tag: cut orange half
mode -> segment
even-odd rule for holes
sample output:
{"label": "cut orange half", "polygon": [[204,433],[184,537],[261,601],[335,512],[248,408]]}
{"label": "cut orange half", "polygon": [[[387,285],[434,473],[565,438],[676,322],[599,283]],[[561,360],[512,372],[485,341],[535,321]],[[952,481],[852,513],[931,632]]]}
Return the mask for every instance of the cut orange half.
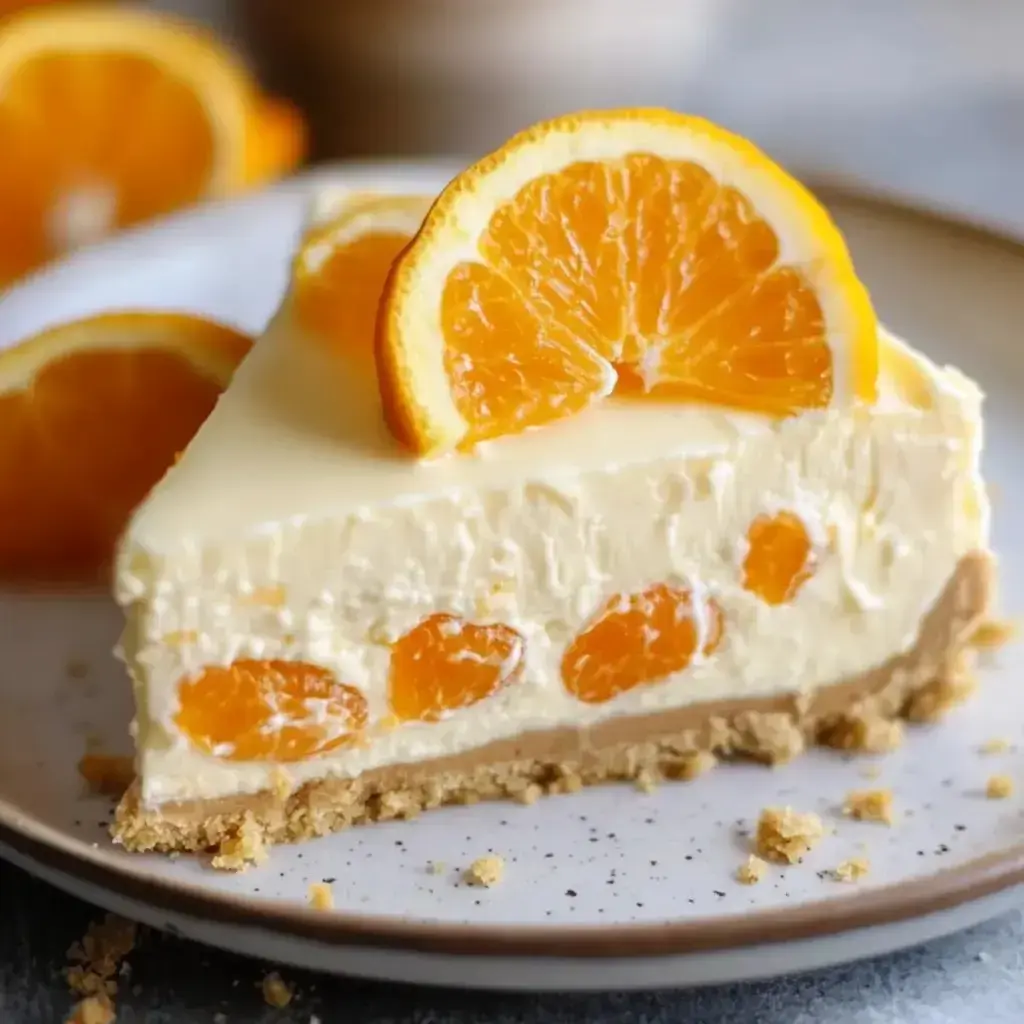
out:
{"label": "cut orange half", "polygon": [[303,238],[293,264],[292,300],[299,323],[332,346],[338,353],[367,360],[372,366],[375,322],[384,284],[393,262],[419,229],[432,201],[428,197],[356,193],[329,200],[327,208],[315,214],[318,222]]}
{"label": "cut orange half", "polygon": [[838,229],[812,195],[750,143],[696,117],[647,109],[588,113],[554,119],[526,131],[451,181],[389,277],[378,321],[377,355],[384,408],[395,435],[419,454],[434,455],[573,415],[616,390],[780,416],[875,399],[878,357],[876,318]]}
{"label": "cut orange half", "polygon": [[26,580],[94,580],[109,562],[116,541],[134,508],[166,471],[203,422],[252,342],[228,327],[196,317],[170,313],[122,313],[95,316],[56,327],[0,353],[0,578]]}
{"label": "cut orange half", "polygon": [[300,160],[304,146],[303,120],[290,105],[265,97],[244,65],[216,39],[183,22],[123,5],[82,4],[37,7],[0,22],[0,259],[0,286],[41,264],[121,228],[207,198],[229,195],[287,172]]}

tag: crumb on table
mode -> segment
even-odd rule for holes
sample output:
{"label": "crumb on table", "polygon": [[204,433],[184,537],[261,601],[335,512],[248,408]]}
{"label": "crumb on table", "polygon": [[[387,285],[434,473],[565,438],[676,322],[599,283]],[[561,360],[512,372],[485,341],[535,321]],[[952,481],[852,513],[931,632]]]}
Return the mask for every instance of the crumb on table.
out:
{"label": "crumb on table", "polygon": [[1012,796],[1014,788],[1013,778],[1005,774],[992,775],[987,781],[985,793],[987,798],[992,799],[1004,799]]}
{"label": "crumb on table", "polygon": [[65,1024],[114,1024],[116,1016],[113,1004],[107,996],[88,996],[77,1003],[72,1009],[71,1014],[65,1019]]}
{"label": "crumb on table", "polygon": [[427,868],[430,874],[435,875],[440,875],[444,873],[446,869],[446,864],[442,861],[429,861]]}
{"label": "crumb on table", "polygon": [[491,854],[478,858],[464,872],[465,881],[473,885],[488,887],[496,886],[502,879],[504,874],[504,860],[500,856]]}
{"label": "crumb on table", "polygon": [[870,865],[866,858],[860,857],[842,861],[833,872],[834,879],[841,882],[855,882],[869,873]]}
{"label": "crumb on table", "polygon": [[746,862],[737,869],[736,877],[739,882],[746,885],[758,884],[766,874],[768,867],[767,861],[751,853],[748,857]]}
{"label": "crumb on table", "polygon": [[634,782],[637,789],[641,792],[647,794],[653,793],[657,788],[658,782],[658,778],[653,772],[648,769],[642,769],[636,776]]}
{"label": "crumb on table", "polygon": [[278,972],[274,971],[268,974],[263,978],[261,986],[264,1000],[269,1006],[276,1008],[284,1008],[290,1003],[293,997],[293,990],[282,978]]}
{"label": "crumb on table", "polygon": [[862,821],[883,823],[890,826],[894,821],[893,804],[893,795],[891,789],[870,789],[868,790],[855,790],[847,793],[843,806],[844,815]]}
{"label": "crumb on table", "polygon": [[804,813],[798,812],[789,807],[770,807],[763,810],[758,821],[755,839],[755,851],[764,859],[781,863],[796,863],[824,836],[824,828],[818,815],[811,812]]}
{"label": "crumb on table", "polygon": [[137,931],[135,923],[113,914],[107,914],[102,920],[91,922],[82,939],[71,946],[67,954],[71,963],[66,972],[67,982],[73,993],[83,997],[73,1010],[68,1024],[108,1024],[115,1017],[113,998],[117,991],[116,978],[125,956],[134,948]]}
{"label": "crumb on table", "polygon": [[310,905],[314,909],[322,911],[330,910],[334,908],[333,892],[331,884],[323,882],[310,883],[308,892]]}

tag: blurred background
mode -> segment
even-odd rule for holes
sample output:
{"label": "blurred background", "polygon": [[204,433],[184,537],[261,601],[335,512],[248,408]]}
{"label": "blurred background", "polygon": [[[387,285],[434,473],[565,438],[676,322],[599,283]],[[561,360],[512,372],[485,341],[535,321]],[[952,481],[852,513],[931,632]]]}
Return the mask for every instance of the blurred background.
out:
{"label": "blurred background", "polygon": [[[268,94],[293,101],[304,130],[302,146],[248,183],[258,187],[304,163],[355,158],[482,154],[516,130],[542,117],[583,107],[652,104],[702,113],[756,140],[787,166],[805,176],[847,179],[1024,230],[1024,199],[1019,184],[1024,152],[1024,3],[1016,0],[396,0],[143,0],[135,6],[207,27],[246,62]],[[123,226],[114,219],[95,225],[86,218],[86,227],[61,240],[64,251]],[[26,257],[0,274],[0,285],[58,252],[54,250]],[[45,6],[45,0],[0,0],[0,32],[19,8]],[[194,200],[183,196],[158,204],[159,212]],[[2,161],[17,162],[20,156],[8,146]]]}

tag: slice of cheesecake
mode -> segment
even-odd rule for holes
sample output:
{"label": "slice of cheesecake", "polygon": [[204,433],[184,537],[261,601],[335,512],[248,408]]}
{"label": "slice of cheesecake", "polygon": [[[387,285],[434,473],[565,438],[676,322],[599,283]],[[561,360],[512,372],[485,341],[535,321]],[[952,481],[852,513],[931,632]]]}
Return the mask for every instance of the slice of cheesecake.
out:
{"label": "slice of cheesecake", "polygon": [[117,812],[116,837],[130,849],[195,850],[218,845],[248,823],[274,841],[302,839],[359,822],[405,815],[445,803],[577,788],[580,783],[690,775],[708,754],[787,760],[815,740],[869,746],[877,726],[901,715],[924,717],[956,696],[972,634],[990,602],[989,509],[979,470],[982,431],[979,390],[957,370],[937,367],[895,339],[883,336],[881,394],[876,405],[773,421],[716,408],[613,399],[539,430],[491,442],[485,450],[424,463],[409,457],[386,430],[370,367],[344,364],[300,326],[287,300],[186,453],[135,515],[122,544],[116,594],[128,617],[122,651],[135,686],[138,781]]}
{"label": "slice of cheesecake", "polygon": [[972,639],[992,597],[988,502],[978,468],[982,444],[981,392],[956,369],[942,368],[882,331],[836,227],[812,197],[750,145],[698,120],[654,110],[560,118],[526,133],[455,179],[425,216],[423,200],[364,198],[314,204],[323,216],[301,246],[289,296],[184,456],[133,516],[119,552],[116,592],[127,618],[122,651],[136,690],[137,781],[119,806],[114,836],[131,850],[238,850],[262,841],[294,840],[450,803],[507,796],[524,800],[601,781],[692,777],[721,755],[781,762],[816,742],[875,749],[892,742],[900,718],[930,718],[966,692]]}

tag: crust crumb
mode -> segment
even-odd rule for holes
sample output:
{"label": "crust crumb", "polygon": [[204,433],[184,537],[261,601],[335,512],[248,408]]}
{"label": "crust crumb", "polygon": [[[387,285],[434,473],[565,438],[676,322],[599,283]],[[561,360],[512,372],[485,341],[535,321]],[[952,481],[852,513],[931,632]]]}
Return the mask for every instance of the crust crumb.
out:
{"label": "crust crumb", "polygon": [[962,703],[977,690],[977,681],[973,673],[972,660],[964,651],[932,681],[911,695],[903,709],[903,714],[909,721],[921,723],[939,720],[952,708]]}
{"label": "crust crumb", "polygon": [[904,737],[904,729],[901,720],[866,714],[862,715],[845,716],[825,730],[820,739],[825,744],[836,749],[869,753],[886,753],[896,749],[902,744]]}
{"label": "crust crumb", "polygon": [[1011,746],[1010,741],[1003,737],[993,737],[982,744],[979,749],[979,753],[986,755],[998,754],[1007,752]]}
{"label": "crust crumb", "polygon": [[268,974],[264,977],[261,984],[263,999],[269,1006],[280,1009],[289,1005],[293,998],[293,989],[284,981],[279,973],[275,971]]}
{"label": "crust crumb", "polygon": [[266,861],[268,854],[262,831],[252,814],[247,811],[236,833],[227,837],[221,841],[211,863],[214,869],[239,872],[245,870],[251,865],[258,865]]}
{"label": "crust crumb", "polygon": [[787,807],[771,807],[762,811],[758,822],[755,840],[755,850],[762,858],[779,863],[796,863],[824,836],[824,828],[818,815],[812,812],[802,813]]}
{"label": "crust crumb", "polygon": [[497,855],[486,855],[475,860],[464,873],[464,877],[468,884],[485,887],[493,887],[501,881],[504,875],[504,859]]}
{"label": "crust crumb", "polygon": [[1019,625],[1014,621],[1007,619],[991,619],[981,623],[972,635],[969,641],[970,645],[979,649],[990,650],[999,648],[1009,643],[1017,638],[1019,631]]}
{"label": "crust crumb", "polygon": [[987,781],[985,793],[987,798],[992,799],[1004,799],[1012,796],[1014,789],[1014,784],[1013,780],[1010,776],[1003,774],[991,776]]}
{"label": "crust crumb", "polygon": [[76,1004],[67,1018],[65,1024],[113,1024],[116,1018],[114,1007],[107,996],[89,996]]}
{"label": "crust crumb", "polygon": [[674,780],[685,781],[691,781],[705,774],[717,765],[718,759],[714,754],[708,751],[699,751],[686,755],[677,762],[666,766],[665,773],[666,777]]}
{"label": "crust crumb", "polygon": [[894,821],[893,806],[893,795],[890,789],[875,789],[873,790],[857,790],[849,792],[845,798],[843,806],[844,815],[862,821],[880,822],[890,826]]}
{"label": "crust crumb", "polygon": [[318,883],[310,883],[308,891],[309,902],[312,908],[321,911],[331,910],[334,906],[333,893],[332,886],[328,883],[320,882]]}
{"label": "crust crumb", "polygon": [[537,783],[530,783],[516,793],[515,798],[518,802],[524,805],[531,805],[537,802],[543,795],[543,789]]}
{"label": "crust crumb", "polygon": [[71,963],[66,973],[68,985],[74,994],[84,997],[76,1006],[68,1020],[70,1024],[109,1024],[115,1017],[113,998],[117,991],[116,977],[123,960],[134,947],[137,931],[135,923],[113,914],[108,914],[100,921],[91,923],[82,939],[71,946],[66,954]]}
{"label": "crust crumb", "polygon": [[87,753],[78,761],[78,771],[91,791],[100,794],[121,797],[134,780],[135,774],[133,758],[127,756]]}
{"label": "crust crumb", "polygon": [[870,870],[869,861],[865,858],[854,858],[842,861],[833,872],[833,876],[836,881],[849,883],[853,883],[866,876]]}
{"label": "crust crumb", "polygon": [[767,872],[768,866],[767,861],[751,853],[745,863],[737,869],[736,877],[739,882],[746,885],[751,885],[759,883]]}

